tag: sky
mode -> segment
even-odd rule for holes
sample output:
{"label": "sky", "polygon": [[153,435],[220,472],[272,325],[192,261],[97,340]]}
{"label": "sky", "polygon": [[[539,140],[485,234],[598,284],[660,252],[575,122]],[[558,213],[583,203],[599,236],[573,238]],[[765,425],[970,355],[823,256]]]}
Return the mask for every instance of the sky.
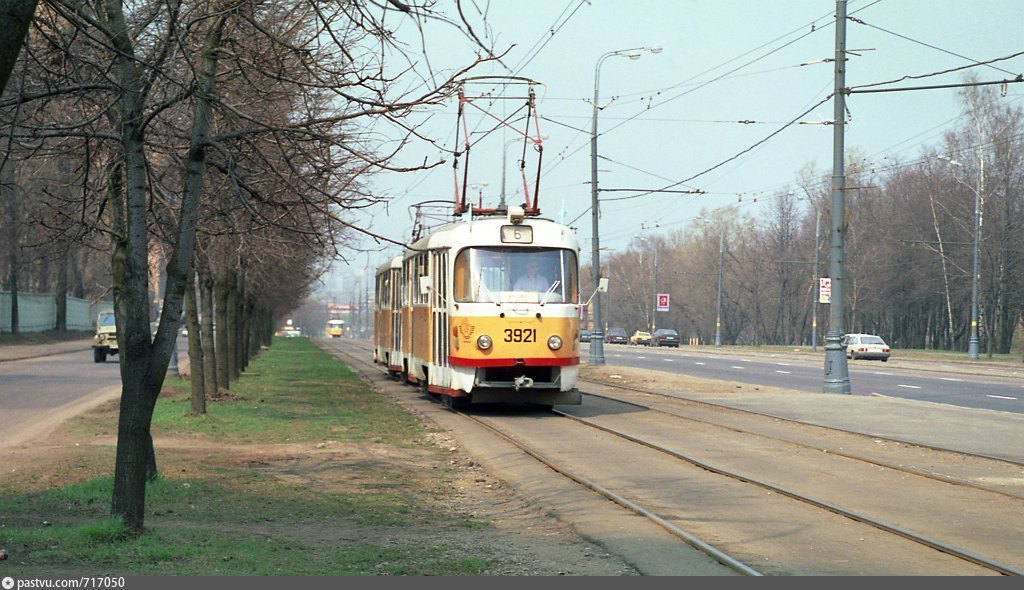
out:
{"label": "sky", "polygon": [[[703,214],[728,207],[757,218],[768,210],[772,195],[796,189],[802,170],[813,169],[817,175],[831,175],[834,139],[833,106],[836,1],[828,0],[466,0],[465,13],[484,42],[509,51],[501,62],[473,72],[473,76],[518,76],[535,80],[536,110],[543,147],[538,196],[542,216],[576,227],[583,263],[589,263],[592,249],[591,138],[595,84],[598,92],[599,237],[603,255],[637,246],[636,239],[687,227]],[[968,69],[959,68],[1024,52],[1024,4],[1019,0],[848,0],[846,87],[885,83],[879,89],[959,84],[969,72],[983,82],[1013,79],[1024,71],[1024,55]],[[944,134],[965,122],[957,88],[853,94],[846,98],[845,145],[847,156],[879,169],[918,158],[922,149],[939,145]],[[409,165],[445,157],[447,163],[427,172],[377,174],[369,187],[387,203],[360,213],[356,221],[401,243],[410,241],[415,203],[455,199],[450,150],[456,146],[457,100],[422,111],[416,120],[442,146],[413,146],[398,161]],[[468,167],[470,192],[487,207],[499,204],[504,163],[506,203],[523,202],[522,180],[514,164],[522,149],[513,130],[481,131],[495,126],[483,115],[465,118],[474,142]],[[417,61],[416,70],[440,72],[463,65],[476,54],[470,42],[446,26],[428,26],[425,30],[431,61]],[[340,290],[355,286],[401,248],[364,242],[371,252],[358,252],[336,264],[327,286]],[[500,117],[516,116],[520,102],[510,101],[473,101]],[[1006,85],[1004,101],[1019,105],[1024,95],[1024,83]],[[656,46],[660,52],[642,50],[638,60],[608,53]],[[537,158],[527,158],[532,198]],[[413,27],[399,27],[399,36],[412,41]],[[466,94],[495,87],[468,83]],[[649,192],[667,188],[692,192]],[[521,86],[508,94],[523,95]]]}

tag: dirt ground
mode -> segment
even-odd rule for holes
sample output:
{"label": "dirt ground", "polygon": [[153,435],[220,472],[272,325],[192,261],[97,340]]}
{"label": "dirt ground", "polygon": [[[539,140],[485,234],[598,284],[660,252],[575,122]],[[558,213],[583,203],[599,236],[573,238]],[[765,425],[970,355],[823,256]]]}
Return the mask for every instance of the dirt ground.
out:
{"label": "dirt ground", "polygon": [[[606,576],[641,575],[637,569],[618,556],[585,539],[503,481],[488,473],[450,434],[443,431],[429,435],[433,443],[445,451],[447,465],[437,465],[436,453],[418,452],[327,441],[322,443],[224,446],[186,437],[157,437],[155,443],[162,472],[168,477],[214,467],[210,461],[253,468],[291,484],[339,492],[358,491],[361,486],[375,483],[354,481],[345,464],[371,461],[389,469],[399,468],[420,486],[419,492],[433,509],[445,511],[454,519],[471,519],[490,523],[489,528],[443,527],[420,524],[382,529],[321,525],[274,523],[272,532],[278,537],[320,541],[337,546],[369,539],[391,546],[439,545],[471,549],[474,556],[491,558],[493,565],[487,576]],[[23,488],[41,490],[111,473],[115,442],[112,436],[78,434],[66,423],[51,432],[42,433],[31,441],[5,448],[0,457],[6,481]],[[85,412],[110,424],[116,424],[117,404],[112,399]],[[148,515],[147,526],[175,526],[172,515]],[[456,477],[439,484],[438,469],[453,468]],[[12,563],[18,559],[16,551],[8,547]]]}

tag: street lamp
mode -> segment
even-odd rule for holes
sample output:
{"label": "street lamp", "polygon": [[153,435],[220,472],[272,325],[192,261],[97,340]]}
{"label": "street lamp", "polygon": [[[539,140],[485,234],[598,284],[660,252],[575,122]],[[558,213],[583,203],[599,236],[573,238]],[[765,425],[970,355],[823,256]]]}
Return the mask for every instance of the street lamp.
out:
{"label": "street lamp", "polygon": [[[975,206],[973,252],[972,290],[971,301],[971,328],[968,351],[968,360],[979,360],[978,311],[979,249],[979,241],[981,229],[981,174],[979,173],[974,187],[975,197]],[[962,163],[941,154],[939,158],[945,160],[952,166],[962,167]],[[954,175],[955,179],[962,184],[964,183]]]}
{"label": "street lamp", "polygon": [[[645,236],[635,235],[637,239],[645,243],[649,241],[652,243],[653,254],[652,275],[653,307],[651,309],[650,324],[650,330],[652,334],[656,329],[656,316],[658,308],[657,273],[658,247],[658,243],[656,238],[649,239]],[[641,269],[642,267],[642,252],[641,254]]]}
{"label": "street lamp", "polygon": [[716,317],[715,346],[721,346],[721,303],[723,275],[724,249],[724,230],[720,232],[719,256],[718,271],[717,297],[716,310]]}
{"label": "street lamp", "polygon": [[639,58],[644,50],[657,54],[662,50],[660,45],[617,50],[603,54],[595,63],[594,92],[592,108],[591,157],[592,229],[592,264],[595,292],[593,320],[594,324],[591,338],[590,363],[594,365],[605,365],[603,346],[603,332],[601,308],[602,293],[598,292],[601,276],[599,245],[599,213],[597,153],[598,121],[598,112],[600,68],[605,59],[614,56],[624,56],[634,60]]}
{"label": "street lamp", "polygon": [[[721,306],[723,282],[724,254],[724,243],[725,227],[719,227],[719,254],[717,278],[716,313],[716,326],[714,340],[714,346],[721,346]],[[715,220],[702,216],[696,219],[713,224]]]}
{"label": "street lamp", "polygon": [[[807,197],[809,203],[814,210],[816,222],[815,227],[814,258],[812,280],[812,319],[811,352],[817,352],[817,322],[818,308],[820,296],[820,289],[818,273],[819,265],[820,237],[820,212],[817,205],[808,192]],[[795,191],[789,191],[789,195],[794,196],[796,195]]]}

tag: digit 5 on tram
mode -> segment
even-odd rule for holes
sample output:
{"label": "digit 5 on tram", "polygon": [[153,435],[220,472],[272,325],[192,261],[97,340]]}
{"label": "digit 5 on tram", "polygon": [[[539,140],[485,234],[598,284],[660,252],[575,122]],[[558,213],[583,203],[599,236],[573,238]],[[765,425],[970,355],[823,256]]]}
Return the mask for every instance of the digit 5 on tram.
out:
{"label": "digit 5 on tram", "polygon": [[579,404],[582,398],[576,387],[580,359],[579,342],[580,300],[578,274],[579,243],[571,229],[548,219],[524,217],[522,208],[508,208],[507,217],[490,216],[451,223],[441,227],[412,244],[401,257],[395,257],[376,272],[375,362],[385,365],[390,373],[441,399],[447,406],[461,406],[469,403],[520,402],[550,406],[556,404]]}

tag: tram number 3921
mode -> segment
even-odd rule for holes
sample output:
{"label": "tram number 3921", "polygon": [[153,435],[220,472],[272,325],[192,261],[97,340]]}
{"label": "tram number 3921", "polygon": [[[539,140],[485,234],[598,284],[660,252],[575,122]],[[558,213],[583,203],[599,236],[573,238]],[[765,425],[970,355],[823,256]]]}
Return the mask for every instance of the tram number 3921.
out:
{"label": "tram number 3921", "polygon": [[514,329],[505,329],[504,332],[505,335],[504,342],[536,342],[536,329],[531,328],[525,329],[516,328]]}

